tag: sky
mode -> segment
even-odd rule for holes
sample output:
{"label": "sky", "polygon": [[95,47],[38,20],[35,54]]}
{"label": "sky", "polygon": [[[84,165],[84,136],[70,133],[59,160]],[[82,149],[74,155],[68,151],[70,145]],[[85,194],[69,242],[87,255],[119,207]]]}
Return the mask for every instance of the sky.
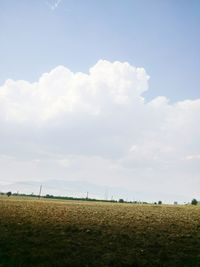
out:
{"label": "sky", "polygon": [[186,201],[194,197],[199,198],[200,176],[200,125],[200,95],[199,84],[200,62],[200,2],[195,0],[189,1],[171,0],[132,0],[120,1],[109,0],[93,1],[43,0],[27,1],[1,0],[0,5],[0,171],[0,180],[2,184],[25,181],[37,181],[42,182],[47,180],[80,181],[110,187],[122,187],[129,190],[140,192],[145,200],[158,198]]}

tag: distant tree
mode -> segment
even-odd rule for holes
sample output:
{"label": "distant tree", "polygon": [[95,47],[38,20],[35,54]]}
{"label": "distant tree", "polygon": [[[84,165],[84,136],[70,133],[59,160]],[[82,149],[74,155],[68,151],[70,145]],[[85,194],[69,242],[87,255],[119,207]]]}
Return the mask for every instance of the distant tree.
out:
{"label": "distant tree", "polygon": [[6,193],[9,198],[12,194],[12,192],[10,191]]}
{"label": "distant tree", "polygon": [[159,199],[158,204],[161,205],[162,203],[161,199],[160,201]]}
{"label": "distant tree", "polygon": [[199,202],[195,199],[192,199],[191,204],[193,205],[197,205],[198,203]]}
{"label": "distant tree", "polygon": [[45,198],[54,198],[54,196],[49,194],[46,194]]}
{"label": "distant tree", "polygon": [[119,203],[124,203],[124,199],[120,198],[122,199],[119,199]]}

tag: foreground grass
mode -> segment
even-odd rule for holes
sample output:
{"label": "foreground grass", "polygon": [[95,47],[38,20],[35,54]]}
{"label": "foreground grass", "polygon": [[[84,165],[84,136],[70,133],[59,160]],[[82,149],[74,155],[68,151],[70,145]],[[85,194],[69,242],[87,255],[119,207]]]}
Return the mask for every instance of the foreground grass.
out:
{"label": "foreground grass", "polygon": [[185,206],[133,205],[129,204],[78,202],[79,201],[64,201],[66,202],[19,199],[8,199],[2,198],[0,201],[0,267],[29,267],[33,266],[50,267],[68,267],[83,266],[88,267],[97,266],[102,267],[113,266],[136,267],[140,266],[153,267],[161,266],[172,267],[176,266],[185,267],[200,267],[200,207]]}

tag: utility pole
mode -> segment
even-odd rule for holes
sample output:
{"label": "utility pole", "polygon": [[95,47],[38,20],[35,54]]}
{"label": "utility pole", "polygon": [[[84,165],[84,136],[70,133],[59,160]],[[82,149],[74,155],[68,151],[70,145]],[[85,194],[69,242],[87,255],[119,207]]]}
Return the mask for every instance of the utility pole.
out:
{"label": "utility pole", "polygon": [[41,196],[42,188],[42,184],[40,185],[39,194],[39,199]]}
{"label": "utility pole", "polygon": [[107,202],[108,198],[108,189],[106,189],[105,192],[105,199]]}
{"label": "utility pole", "polygon": [[87,192],[86,199],[88,199],[89,193],[90,192]]}

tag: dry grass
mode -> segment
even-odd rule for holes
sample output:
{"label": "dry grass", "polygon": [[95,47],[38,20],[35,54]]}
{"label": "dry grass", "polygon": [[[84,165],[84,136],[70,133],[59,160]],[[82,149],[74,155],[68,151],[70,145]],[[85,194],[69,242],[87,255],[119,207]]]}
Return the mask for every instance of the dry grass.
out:
{"label": "dry grass", "polygon": [[170,267],[176,266],[185,267],[200,267],[200,207],[186,206],[142,205],[69,201],[56,201],[21,199],[16,198],[14,199],[0,198],[0,266],[4,267],[55,266],[66,266],[70,267],[79,266],[124,266],[135,267],[140,266],[157,267],[155,266]]}

